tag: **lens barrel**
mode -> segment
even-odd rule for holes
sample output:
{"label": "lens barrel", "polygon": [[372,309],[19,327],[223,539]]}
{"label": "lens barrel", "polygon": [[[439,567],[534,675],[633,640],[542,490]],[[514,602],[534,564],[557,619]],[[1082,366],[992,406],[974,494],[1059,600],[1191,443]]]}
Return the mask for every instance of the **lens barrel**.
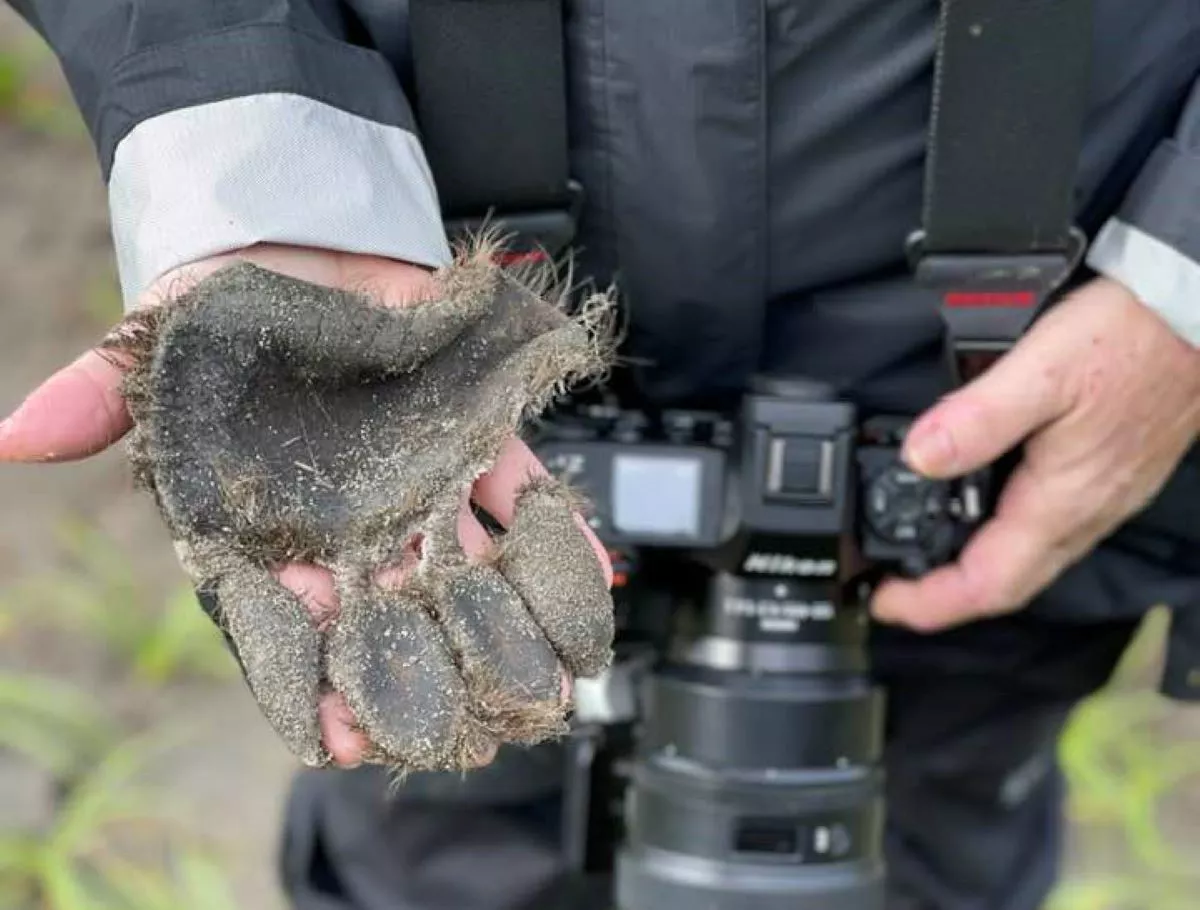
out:
{"label": "lens barrel", "polygon": [[835,606],[826,586],[788,579],[750,579],[718,573],[711,582],[703,634],[675,646],[671,658],[646,679],[638,748],[626,794],[626,838],[616,857],[616,903],[619,910],[883,910],[882,846],[882,771],[883,699],[866,674],[865,623],[860,610]]}

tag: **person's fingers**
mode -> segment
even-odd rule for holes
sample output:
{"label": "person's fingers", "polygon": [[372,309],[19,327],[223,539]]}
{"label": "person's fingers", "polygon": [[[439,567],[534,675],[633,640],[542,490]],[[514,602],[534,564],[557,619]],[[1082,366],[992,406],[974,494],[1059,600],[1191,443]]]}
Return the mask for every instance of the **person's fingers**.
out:
{"label": "person's fingers", "polygon": [[594,552],[601,565],[606,585],[611,589],[614,579],[614,572],[610,555],[608,550],[600,540],[582,515],[576,514],[574,518]]}
{"label": "person's fingers", "polygon": [[560,674],[560,699],[562,704],[566,705],[570,703],[573,697],[574,691],[573,679],[566,669],[562,668]]}
{"label": "person's fingers", "polygon": [[517,437],[510,437],[503,445],[493,467],[478,479],[474,486],[474,501],[503,526],[508,527],[512,524],[518,493],[533,479],[545,477],[549,474],[529,447]]}
{"label": "person's fingers", "polygon": [[[477,480],[474,489],[474,501],[506,528],[512,524],[516,500],[521,490],[533,479],[548,476],[548,472],[528,446],[517,437],[511,437],[504,444],[492,469]],[[581,515],[575,518],[587,538],[603,568],[607,585],[612,586],[613,571],[607,550]]]}
{"label": "person's fingers", "polygon": [[274,573],[282,585],[292,591],[304,603],[315,625],[323,631],[337,616],[339,607],[332,574],[328,570],[309,564],[292,563],[284,566]]}
{"label": "person's fingers", "polygon": [[890,580],[881,585],[873,598],[872,613],[882,622],[901,624],[919,631],[935,631],[986,617],[998,615],[1019,609],[1063,571],[1084,547],[1078,545],[1083,528],[1064,516],[1071,515],[1071,507],[1059,508],[1049,501],[1044,489],[1022,470],[1012,478],[995,516],[977,531],[956,561],[916,580]]}
{"label": "person's fingers", "polygon": [[342,695],[334,692],[328,692],[321,697],[318,710],[323,745],[335,763],[342,767],[352,768],[360,765],[368,747],[367,737],[357,728],[353,714]]}
{"label": "person's fingers", "polygon": [[122,372],[116,365],[93,349],[52,376],[31,393],[9,418],[0,425],[0,462],[62,462],[80,459],[100,452],[117,442],[130,429],[131,421],[121,394]]}
{"label": "person's fingers", "polygon": [[464,491],[457,519],[457,534],[460,545],[469,558],[476,560],[484,559],[493,552],[494,542],[489,533],[476,517],[471,507],[472,490]]}
{"label": "person's fingers", "polygon": [[910,468],[928,477],[955,477],[983,467],[1017,446],[1032,433],[1062,414],[1070,407],[1069,386],[1062,374],[1071,364],[1063,364],[1061,354],[1050,343],[1055,339],[1039,336],[1037,329],[982,374],[923,414],[906,436],[903,455]]}
{"label": "person's fingers", "polygon": [[[459,514],[458,537],[467,555],[477,559],[493,553],[495,544],[493,538],[474,515],[470,507],[470,492],[468,492]],[[583,520],[579,518],[580,523],[589,539],[598,550],[608,583],[612,583],[612,572],[607,553]],[[563,704],[569,704],[573,696],[574,688],[572,677],[560,663],[560,698]],[[493,487],[484,494],[487,502],[503,501],[504,491]],[[521,451],[511,452],[511,446],[506,446],[501,455],[501,461],[521,458]],[[542,467],[525,445],[514,439],[532,458],[536,470]],[[510,503],[508,514],[511,522],[512,507]],[[547,472],[543,469],[537,472],[543,476]]]}
{"label": "person's fingers", "polygon": [[[352,712],[341,695],[335,692],[325,692],[318,703],[318,717],[323,745],[337,765],[352,768],[360,764],[369,744],[364,734],[359,730]],[[337,618],[339,607],[332,574],[327,570],[314,565],[294,563],[283,566],[274,573],[282,585],[292,591],[304,604],[317,628],[324,630]]]}

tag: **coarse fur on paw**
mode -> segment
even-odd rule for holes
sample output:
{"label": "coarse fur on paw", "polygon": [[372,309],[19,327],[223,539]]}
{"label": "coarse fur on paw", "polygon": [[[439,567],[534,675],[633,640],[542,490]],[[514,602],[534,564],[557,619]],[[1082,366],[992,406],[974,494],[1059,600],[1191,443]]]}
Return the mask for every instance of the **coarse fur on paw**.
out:
{"label": "coarse fur on paw", "polygon": [[[194,581],[216,595],[217,613],[264,714],[295,753],[309,765],[328,764],[318,721],[317,702],[329,687],[342,694],[371,745],[367,758],[407,772],[471,767],[499,743],[533,743],[566,730],[560,671],[587,676],[603,670],[611,656],[614,611],[601,566],[575,519],[571,494],[550,480],[531,480],[518,496],[514,519],[485,565],[467,560],[456,538],[457,514],[471,485],[492,466],[504,442],[566,386],[605,371],[611,355],[611,299],[599,294],[572,314],[530,284],[495,266],[486,245],[479,245],[437,275],[437,297],[405,308],[383,307],[364,295],[312,285],[243,262],[226,268],[164,306],[134,314],[114,336],[131,362],[124,391],[135,423],[128,447],[136,475],[152,492]],[[297,596],[279,583],[271,569],[294,561],[322,566],[332,571],[341,612],[320,629]],[[407,566],[399,586],[378,583],[381,568]]]}

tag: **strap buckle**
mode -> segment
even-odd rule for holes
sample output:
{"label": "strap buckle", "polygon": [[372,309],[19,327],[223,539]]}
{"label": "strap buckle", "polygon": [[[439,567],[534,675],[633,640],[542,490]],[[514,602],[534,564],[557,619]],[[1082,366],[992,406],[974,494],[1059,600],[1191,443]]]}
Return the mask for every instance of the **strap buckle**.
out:
{"label": "strap buckle", "polygon": [[509,265],[554,260],[567,250],[576,238],[584,194],[581,184],[572,180],[567,185],[568,202],[565,207],[520,212],[490,213],[480,217],[459,217],[445,220],[444,227],[451,244],[463,242],[484,233],[495,234],[502,246],[496,257],[500,265]]}
{"label": "strap buckle", "polygon": [[918,231],[910,235],[906,248],[908,259],[918,284],[938,293],[940,309],[956,353],[993,352],[1007,350],[1019,339],[1043,308],[1077,270],[1086,252],[1087,240],[1081,229],[1071,228],[1067,249],[1060,251],[1002,254],[929,253],[925,251],[925,232]]}

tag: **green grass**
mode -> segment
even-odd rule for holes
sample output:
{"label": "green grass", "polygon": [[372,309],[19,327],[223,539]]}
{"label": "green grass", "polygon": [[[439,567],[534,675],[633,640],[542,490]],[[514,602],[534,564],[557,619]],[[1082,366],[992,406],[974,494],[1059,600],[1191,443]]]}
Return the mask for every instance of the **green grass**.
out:
{"label": "green grass", "polygon": [[165,794],[145,787],[138,779],[149,763],[182,744],[186,738],[169,730],[155,729],[134,737],[124,735],[89,694],[37,677],[0,676],[0,750],[18,753],[49,776],[54,797],[44,824],[27,829],[0,829],[0,906],[13,910],[234,910],[229,887],[215,862],[190,837],[179,813]]}
{"label": "green grass", "polygon": [[179,678],[225,680],[237,677],[236,664],[226,648],[222,636],[201,611],[190,585],[182,585],[163,603],[154,602],[143,594],[123,554],[104,534],[82,523],[71,521],[61,526],[58,539],[66,566],[62,570],[27,579],[0,593],[0,616],[8,616],[6,627],[47,628],[98,644],[108,653],[113,664],[126,670],[135,682],[157,685]]}
{"label": "green grass", "polygon": [[1170,739],[1165,731],[1174,713],[1182,709],[1154,692],[1155,673],[1166,627],[1166,612],[1159,610],[1150,617],[1111,685],[1077,709],[1063,737],[1060,752],[1070,788],[1069,813],[1083,846],[1102,840],[1120,845],[1121,869],[1111,873],[1091,873],[1063,883],[1047,906],[1047,910],[1193,910],[1200,902],[1200,865],[1196,861],[1196,843],[1174,844],[1166,833],[1160,816],[1171,799],[1185,789],[1200,787],[1200,741]]}
{"label": "green grass", "polygon": [[99,328],[106,329],[119,321],[123,314],[123,302],[117,276],[110,266],[105,272],[94,277],[87,286],[82,302],[82,312],[91,323]]}
{"label": "green grass", "polygon": [[[0,749],[37,768],[49,781],[53,804],[47,807],[44,823],[31,830],[0,829],[0,906],[6,910],[234,910],[236,905],[221,867],[189,833],[181,812],[164,793],[143,784],[143,773],[152,761],[169,768],[169,753],[187,740],[183,732],[162,724],[133,735],[121,728],[116,716],[86,691],[46,678],[0,674]],[[80,522],[67,522],[59,531],[62,568],[10,586],[0,598],[0,631],[11,635],[36,627],[101,649],[110,664],[136,683],[157,688],[187,679],[227,680],[237,677],[236,665],[221,636],[200,609],[190,586],[182,586],[162,604],[144,597],[122,552],[100,532]]]}
{"label": "green grass", "polygon": [[45,770],[56,779],[70,779],[99,758],[115,744],[112,727],[101,707],[90,695],[60,682],[41,678],[0,675],[0,749],[17,753]]}
{"label": "green grass", "polygon": [[49,137],[76,140],[86,136],[86,127],[73,100],[65,90],[58,75],[58,65],[47,45],[36,34],[30,33],[0,46],[0,120],[8,120],[24,131]]}

